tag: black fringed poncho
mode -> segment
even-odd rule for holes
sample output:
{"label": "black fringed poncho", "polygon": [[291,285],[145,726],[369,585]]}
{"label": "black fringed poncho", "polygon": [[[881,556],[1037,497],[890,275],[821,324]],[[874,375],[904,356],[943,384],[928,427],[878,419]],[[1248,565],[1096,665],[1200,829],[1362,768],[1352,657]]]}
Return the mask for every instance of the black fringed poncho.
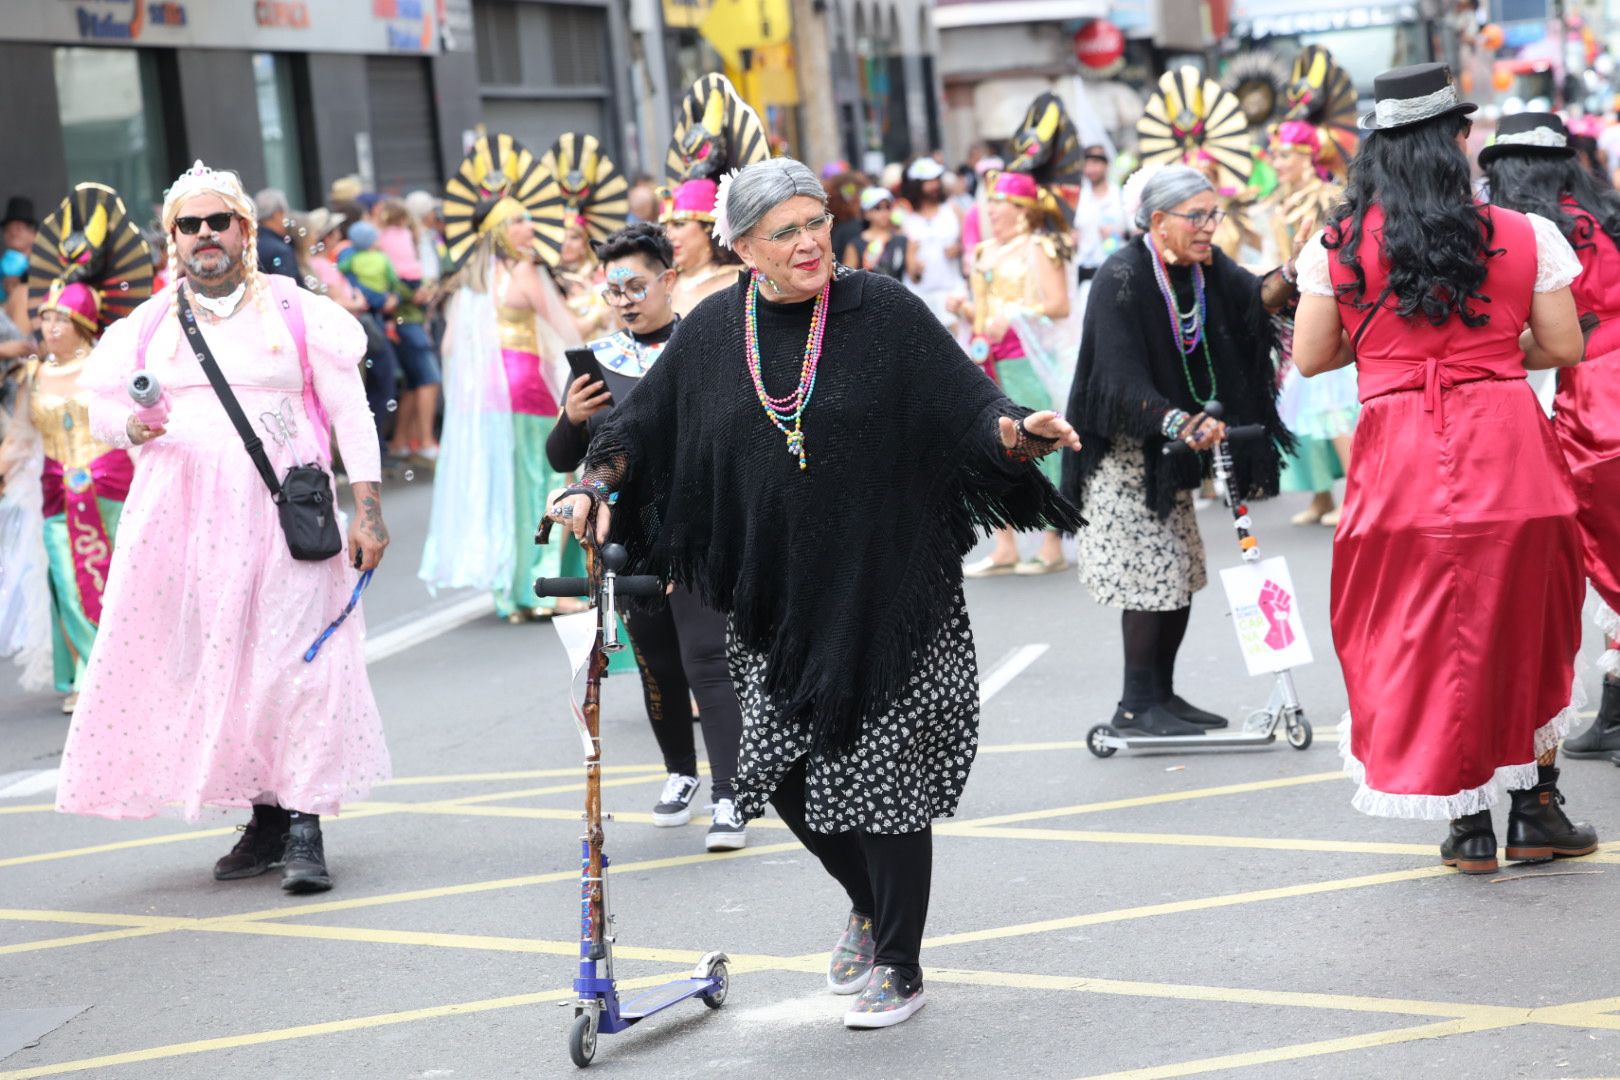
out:
{"label": "black fringed poncho", "polygon": [[[949,617],[962,578],[961,561],[982,528],[1076,529],[1081,519],[1032,464],[1015,463],[1000,448],[997,418],[1026,416],[965,354],[924,304],[895,281],[859,271],[843,273],[833,284],[822,359],[803,425],[809,469],[801,470],[757,399],[745,358],[743,322],[746,280],[703,301],[683,322],[657,363],[592,440],[585,476],[606,481],[620,494],[612,531],[631,550],[633,566],[691,587],[713,608],[732,614],[733,632],[768,659],[767,687],[787,720],[811,724],[818,750],[852,745],[865,721],[880,715],[911,675],[916,657]],[[786,395],[797,383],[814,301],[784,306],[760,300],[759,326],[766,391]]]}
{"label": "black fringed poncho", "polygon": [[[1176,407],[1195,414],[1204,408],[1189,387],[1162,293],[1155,280],[1151,253],[1139,237],[1111,256],[1095,276],[1087,306],[1078,363],[1066,415],[1082,436],[1083,448],[1078,454],[1065,452],[1062,489],[1067,499],[1080,506],[1084,483],[1111,448],[1111,439],[1126,436],[1144,441],[1146,453],[1146,503],[1161,519],[1169,516],[1177,491],[1199,487],[1206,455],[1162,455],[1161,425],[1167,411]],[[1260,298],[1260,281],[1217,249],[1205,273],[1209,345],[1225,422],[1232,426],[1261,423],[1274,438],[1232,443],[1238,491],[1247,499],[1276,495],[1280,468],[1278,447],[1291,448],[1292,439],[1278,418],[1271,352],[1275,333]],[[1189,310],[1194,296],[1191,268],[1171,267],[1170,274],[1181,310]],[[1198,388],[1207,389],[1202,350],[1187,359]]]}

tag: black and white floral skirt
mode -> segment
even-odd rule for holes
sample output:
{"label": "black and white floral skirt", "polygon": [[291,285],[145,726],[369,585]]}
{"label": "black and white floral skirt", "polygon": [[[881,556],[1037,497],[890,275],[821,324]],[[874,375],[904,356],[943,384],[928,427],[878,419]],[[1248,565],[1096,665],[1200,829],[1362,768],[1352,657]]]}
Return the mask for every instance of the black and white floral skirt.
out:
{"label": "black and white floral skirt", "polygon": [[1161,520],[1146,503],[1144,446],[1139,442],[1121,438],[1112,440],[1110,449],[1087,480],[1082,500],[1090,524],[1078,534],[1080,579],[1098,604],[1136,611],[1170,611],[1190,606],[1193,594],[1208,585],[1205,553],[1190,491],[1178,492],[1168,518]]}
{"label": "black and white floral skirt", "polygon": [[807,824],[813,831],[828,834],[857,830],[881,834],[914,833],[955,812],[976,753],[980,712],[976,656],[964,598],[959,588],[953,612],[933,643],[919,655],[908,686],[883,717],[867,724],[855,745],[842,754],[812,753],[810,732],[803,724],[784,722],[765,690],[765,656],[746,648],[728,633],[728,666],[742,709],[744,724],[735,786],[738,809],[745,819],[759,817],[784,777],[800,759],[808,756],[805,799]]}

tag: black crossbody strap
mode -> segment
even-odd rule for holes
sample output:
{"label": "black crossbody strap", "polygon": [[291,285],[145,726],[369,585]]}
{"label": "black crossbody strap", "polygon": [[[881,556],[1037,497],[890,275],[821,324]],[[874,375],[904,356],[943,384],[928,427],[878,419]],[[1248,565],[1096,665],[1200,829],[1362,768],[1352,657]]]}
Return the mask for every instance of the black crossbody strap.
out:
{"label": "black crossbody strap", "polygon": [[255,432],[215,360],[188,301],[186,288],[177,289],[177,308],[183,329],[201,366],[243,442],[248,453],[276,502],[283,502],[282,489],[264,449],[262,441]]}
{"label": "black crossbody strap", "polygon": [[1351,340],[1351,344],[1353,353],[1358,350],[1360,341],[1368,326],[1372,320],[1383,308],[1384,301],[1392,291],[1392,286],[1386,284],[1375,301],[1373,307],[1356,331]]}

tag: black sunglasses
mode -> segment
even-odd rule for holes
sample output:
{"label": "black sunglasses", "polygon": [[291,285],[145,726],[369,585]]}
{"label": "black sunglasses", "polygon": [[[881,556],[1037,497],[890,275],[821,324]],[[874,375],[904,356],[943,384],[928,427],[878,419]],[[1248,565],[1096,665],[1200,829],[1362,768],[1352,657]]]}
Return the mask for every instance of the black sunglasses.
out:
{"label": "black sunglasses", "polygon": [[228,229],[237,215],[231,212],[220,212],[200,217],[196,216],[182,216],[176,218],[175,225],[182,234],[190,236],[198,234],[204,222],[213,233],[223,233]]}

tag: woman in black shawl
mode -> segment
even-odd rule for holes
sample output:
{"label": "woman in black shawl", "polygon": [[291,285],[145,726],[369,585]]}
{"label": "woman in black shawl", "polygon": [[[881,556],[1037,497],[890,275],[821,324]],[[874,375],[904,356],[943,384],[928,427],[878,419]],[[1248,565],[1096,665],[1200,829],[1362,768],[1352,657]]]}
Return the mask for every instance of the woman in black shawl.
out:
{"label": "woman in black shawl", "polygon": [[[1223,439],[1226,425],[1263,424],[1273,438],[1233,444],[1238,491],[1247,499],[1277,492],[1280,447],[1291,441],[1277,415],[1270,352],[1275,341],[1267,315],[1297,294],[1285,269],[1259,280],[1212,246],[1211,237],[1223,218],[1211,183],[1194,169],[1174,165],[1160,170],[1144,185],[1135,224],[1145,232],[1108,259],[1094,278],[1067,415],[1080,431],[1084,450],[1064,457],[1063,492],[1098,523],[1080,537],[1081,579],[1099,604],[1121,608],[1125,661],[1124,691],[1111,725],[1148,735],[1195,735],[1227,724],[1226,719],[1192,706],[1173,691],[1174,662],[1188,624],[1192,594],[1207,584],[1204,553],[1190,494],[1202,482],[1203,458],[1195,454],[1163,455],[1162,448],[1172,438],[1204,451]],[[1213,398],[1225,405],[1222,421],[1205,416],[1202,405]]]}
{"label": "woman in black shawl", "polygon": [[1004,397],[915,296],[888,277],[835,267],[824,190],[809,169],[794,160],[776,159],[751,165],[721,186],[715,229],[751,269],[736,285],[704,301],[685,319],[660,360],[593,439],[581,483],[565,492],[550,512],[581,534],[591,518],[627,544],[635,565],[697,590],[707,604],[729,614],[729,660],[745,718],[736,796],[744,818],[760,815],[767,801],[848,893],[854,908],[828,968],[832,992],[862,995],[844,1018],[850,1027],[887,1027],[909,1018],[923,1003],[919,957],[931,877],[931,820],[953,814],[977,747],[977,671],[961,588],[961,557],[988,527],[1077,529],[1080,518],[1041,475],[1033,461],[1061,446],[1080,447],[1073,429],[1053,412],[1029,413]]}

